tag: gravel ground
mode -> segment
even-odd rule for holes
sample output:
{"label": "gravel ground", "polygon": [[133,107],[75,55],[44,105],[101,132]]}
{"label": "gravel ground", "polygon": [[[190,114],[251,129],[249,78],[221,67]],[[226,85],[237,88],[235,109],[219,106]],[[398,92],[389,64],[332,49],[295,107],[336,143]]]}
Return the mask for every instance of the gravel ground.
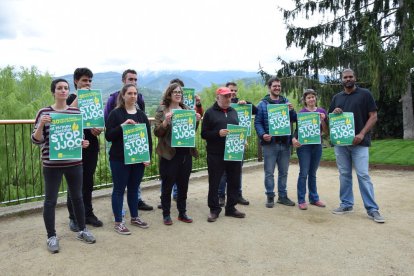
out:
{"label": "gravel ground", "polygon": [[[172,208],[173,226],[163,226],[161,211],[140,212],[141,217],[151,225],[149,229],[130,228],[132,235],[123,237],[113,231],[110,197],[106,196],[93,199],[95,212],[104,221],[104,228],[90,228],[98,240],[96,244],[85,244],[75,239],[75,233],[69,231],[66,207],[58,207],[56,214],[56,227],[60,242],[61,252],[52,255],[46,249],[46,233],[40,211],[0,218],[0,257],[1,275],[221,275],[414,275],[414,217],[413,213],[414,171],[372,170],[371,175],[381,213],[386,219],[386,224],[378,224],[367,218],[358,189],[358,185],[354,185],[355,200],[354,213],[343,215],[333,215],[330,211],[339,205],[338,171],[333,167],[321,167],[318,172],[318,186],[320,198],[328,205],[325,209],[312,206],[304,212],[297,208],[278,205],[271,209],[265,207],[262,164],[252,168],[245,168],[243,176],[244,196],[250,200],[250,205],[237,207],[248,215],[244,220],[222,216],[214,223],[207,223],[207,178],[199,177],[191,180],[188,196],[188,214],[195,219],[191,225],[176,220],[177,210]],[[296,201],[296,181],[299,167],[293,163],[289,169],[288,192],[290,198]],[[159,202],[159,188],[155,186],[151,189],[145,189],[143,195],[147,203],[156,206]]]}

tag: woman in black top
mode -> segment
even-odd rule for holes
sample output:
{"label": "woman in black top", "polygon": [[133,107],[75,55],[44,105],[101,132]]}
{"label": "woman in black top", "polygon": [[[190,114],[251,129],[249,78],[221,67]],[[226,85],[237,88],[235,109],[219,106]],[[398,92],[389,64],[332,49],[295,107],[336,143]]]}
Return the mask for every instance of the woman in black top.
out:
{"label": "woman in black top", "polygon": [[109,158],[113,181],[112,206],[115,219],[114,229],[118,234],[129,235],[131,233],[122,220],[123,199],[126,186],[127,188],[127,201],[131,216],[131,225],[137,226],[141,228],[148,228],[148,224],[141,219],[138,215],[138,188],[143,177],[145,167],[150,165],[149,162],[130,164],[124,164],[124,149],[122,125],[131,124],[145,123],[147,127],[150,153],[151,155],[152,143],[150,125],[147,117],[144,112],[136,108],[137,95],[138,93],[135,84],[127,84],[121,90],[118,97],[117,106],[109,115],[106,125],[106,129],[105,138],[112,143],[109,153]]}

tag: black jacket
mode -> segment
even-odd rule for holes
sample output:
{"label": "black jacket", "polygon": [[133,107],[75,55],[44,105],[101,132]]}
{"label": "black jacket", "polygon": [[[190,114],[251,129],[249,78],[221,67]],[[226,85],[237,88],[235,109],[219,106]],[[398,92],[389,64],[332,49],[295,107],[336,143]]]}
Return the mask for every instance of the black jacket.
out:
{"label": "black jacket", "polygon": [[127,119],[131,119],[138,123],[146,123],[149,144],[150,156],[152,155],[152,142],[151,129],[150,124],[147,117],[143,111],[137,109],[137,113],[133,114],[128,114],[124,108],[115,108],[109,115],[108,119],[106,123],[106,129],[105,136],[106,140],[112,142],[112,144],[109,153],[109,160],[114,161],[124,161],[123,134],[121,124],[125,122]]}
{"label": "black jacket", "polygon": [[228,108],[226,113],[221,109],[216,102],[213,106],[208,109],[204,114],[201,133],[201,137],[206,140],[207,144],[207,153],[210,154],[224,155],[225,143],[226,137],[220,137],[219,132],[222,129],[227,129],[227,124],[239,125],[237,111],[231,107]]}

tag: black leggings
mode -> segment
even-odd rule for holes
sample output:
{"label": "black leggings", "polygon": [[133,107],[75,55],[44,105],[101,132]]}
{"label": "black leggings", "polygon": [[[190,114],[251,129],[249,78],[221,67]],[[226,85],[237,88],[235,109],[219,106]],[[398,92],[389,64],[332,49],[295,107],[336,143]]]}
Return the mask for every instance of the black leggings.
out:
{"label": "black leggings", "polygon": [[59,189],[62,179],[63,174],[67,180],[68,192],[70,192],[75,217],[79,227],[82,231],[85,227],[85,214],[82,195],[82,175],[83,169],[81,164],[76,166],[57,168],[43,167],[43,172],[45,184],[45,198],[43,215],[48,237],[49,238],[56,235],[55,224],[55,209],[57,201]]}

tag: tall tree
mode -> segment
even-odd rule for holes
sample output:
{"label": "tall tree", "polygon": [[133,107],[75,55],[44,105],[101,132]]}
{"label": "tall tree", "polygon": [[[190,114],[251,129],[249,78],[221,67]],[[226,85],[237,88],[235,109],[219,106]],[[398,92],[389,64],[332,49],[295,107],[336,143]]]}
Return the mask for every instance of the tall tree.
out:
{"label": "tall tree", "polygon": [[[331,96],[334,89],[327,84],[338,84],[341,71],[345,68],[351,67],[355,72],[359,81],[370,88],[375,98],[386,103],[386,99],[399,96],[402,106],[404,139],[414,139],[414,123],[412,89],[414,76],[413,72],[414,60],[414,1],[410,0],[323,0],[317,1],[295,0],[295,9],[282,9],[288,32],[286,36],[287,47],[295,46],[305,50],[305,56],[303,60],[288,62],[281,60],[283,67],[277,74],[284,77],[291,77],[297,82],[299,77],[317,82],[321,74],[329,76],[326,84],[316,84],[326,91],[322,96]],[[317,18],[319,22],[310,26],[311,20],[300,26],[297,19],[302,18],[307,20]]]}

